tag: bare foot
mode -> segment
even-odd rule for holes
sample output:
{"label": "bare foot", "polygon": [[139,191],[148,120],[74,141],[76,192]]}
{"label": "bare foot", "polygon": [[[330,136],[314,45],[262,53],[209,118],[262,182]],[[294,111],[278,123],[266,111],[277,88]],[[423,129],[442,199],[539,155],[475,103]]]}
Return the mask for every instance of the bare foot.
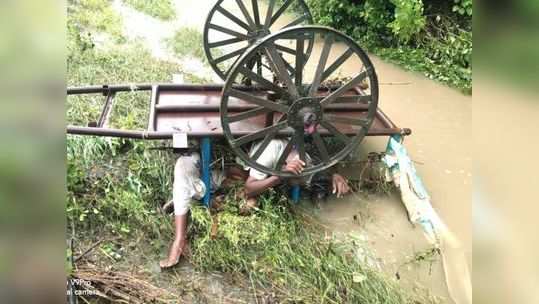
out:
{"label": "bare foot", "polygon": [[184,252],[185,247],[186,249],[187,241],[185,240],[178,240],[180,241],[175,240],[172,244],[169,253],[168,258],[160,261],[159,264],[162,269],[167,269],[172,267],[178,264],[180,259],[180,258]]}

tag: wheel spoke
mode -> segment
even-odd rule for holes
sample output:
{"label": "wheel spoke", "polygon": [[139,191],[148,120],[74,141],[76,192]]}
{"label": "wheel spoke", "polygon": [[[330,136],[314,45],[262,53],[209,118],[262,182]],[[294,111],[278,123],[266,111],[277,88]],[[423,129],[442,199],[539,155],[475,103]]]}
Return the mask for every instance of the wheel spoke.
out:
{"label": "wheel spoke", "polygon": [[228,119],[229,123],[233,123],[239,121],[247,119],[272,112],[274,111],[265,107],[259,107],[254,109],[253,109],[237,114],[229,116]]}
{"label": "wheel spoke", "polygon": [[315,131],[312,135],[314,143],[320,153],[321,157],[323,162],[328,163],[330,159],[329,156],[327,149],[318,131]]}
{"label": "wheel spoke", "polygon": [[292,3],[295,0],[287,0],[279,9],[273,16],[271,19],[270,24],[269,26],[271,27],[275,22],[284,12]]}
{"label": "wheel spoke", "polygon": [[322,106],[326,106],[334,101],[343,94],[358,84],[365,79],[368,75],[368,70],[365,70],[357,75],[352,79],[335,91],[329,95],[327,96],[320,102]]}
{"label": "wheel spoke", "polygon": [[304,162],[306,162],[306,155],[304,137],[304,132],[303,128],[299,128],[295,130],[296,138],[296,148],[298,152],[299,158]]}
{"label": "wheel spoke", "polygon": [[231,70],[239,60],[241,57],[242,56],[238,56],[234,61],[228,68],[225,74],[225,75],[229,75],[229,74]]}
{"label": "wheel spoke", "polygon": [[373,100],[371,95],[350,95],[348,96],[342,96],[337,98],[333,103],[368,103]]}
{"label": "wheel spoke", "polygon": [[304,16],[299,17],[290,23],[283,27],[283,29],[286,28],[301,24],[301,23],[307,19],[307,16],[303,15]]}
{"label": "wheel spoke", "polygon": [[247,67],[249,70],[253,70],[254,67],[256,63],[257,56],[254,56],[254,57],[250,59],[247,65]]}
{"label": "wheel spoke", "polygon": [[290,73],[290,75],[295,75],[295,70],[293,66],[280,54],[280,56],[284,63],[286,68]]}
{"label": "wheel spoke", "polygon": [[289,110],[288,106],[280,104],[249,94],[239,90],[234,89],[230,89],[228,93],[229,96],[232,96],[251,103],[267,108],[271,110],[280,112],[285,113]]}
{"label": "wheel spoke", "polygon": [[269,61],[271,67],[273,71],[277,76],[278,79],[282,81],[286,86],[290,95],[295,99],[298,98],[298,94],[297,90],[290,77],[287,71],[284,63],[281,57],[278,53],[274,45],[271,44],[265,47],[267,54],[270,60]]}
{"label": "wheel spoke", "polygon": [[335,127],[332,124],[325,120],[323,120],[320,122],[320,126],[321,125],[332,134],[342,141],[347,144],[350,142],[350,138],[345,135],[342,133]]}
{"label": "wheel spoke", "polygon": [[338,68],[354,53],[352,49],[350,48],[337,59],[335,61],[329,68],[325,70],[322,76],[321,81],[322,82],[324,81]]}
{"label": "wheel spoke", "polygon": [[291,138],[288,142],[285,148],[279,158],[274,169],[276,170],[280,170],[285,163],[285,162],[293,147],[294,143],[294,138]]}
{"label": "wheel spoke", "polygon": [[235,37],[244,39],[245,40],[250,39],[246,35],[223,27],[218,25],[212,24],[210,24],[209,27],[211,29],[219,31]]}
{"label": "wheel spoke", "polygon": [[304,41],[303,37],[300,36],[297,41],[296,44],[296,57],[295,62],[296,60],[295,77],[295,83],[298,88],[301,88],[303,83],[303,79],[304,59]]}
{"label": "wheel spoke", "polygon": [[368,120],[365,119],[355,118],[343,116],[328,114],[324,115],[325,120],[337,123],[341,123],[351,125],[355,125],[360,126],[366,129],[368,128]]}
{"label": "wheel spoke", "polygon": [[224,55],[216,59],[214,59],[214,63],[217,64],[224,61],[228,60],[234,57],[239,56],[244,53],[244,51],[248,48],[246,47],[239,49],[226,55]]}
{"label": "wheel spoke", "polygon": [[266,135],[264,139],[253,155],[250,157],[252,158],[256,161],[264,151],[271,141],[272,140],[274,139],[278,131],[274,131]]}
{"label": "wheel spoke", "polygon": [[245,39],[239,38],[230,38],[232,39],[228,39],[211,43],[207,44],[209,48],[213,48],[227,45],[240,42],[245,41]]}
{"label": "wheel spoke", "polygon": [[259,11],[258,2],[259,1],[255,0],[250,1],[252,2],[253,14],[254,14],[255,22],[256,26],[260,25],[260,18]]}
{"label": "wheel spoke", "polygon": [[232,145],[236,147],[239,147],[245,144],[261,138],[273,132],[277,132],[288,127],[288,123],[289,122],[285,121],[269,127],[267,127],[262,129],[256,132],[243,136],[232,141]]}
{"label": "wheel spoke", "polygon": [[276,49],[283,52],[288,53],[295,56],[296,55],[296,51],[293,49],[280,45],[275,43],[275,45]]}
{"label": "wheel spoke", "polygon": [[318,91],[320,85],[323,72],[325,68],[334,38],[333,35],[326,35],[322,52],[320,56],[313,81],[309,91],[309,96],[314,97]]}
{"label": "wheel spoke", "polygon": [[266,68],[267,70],[271,71],[271,67],[270,67],[267,65],[263,63],[262,62],[262,66]]}
{"label": "wheel spoke", "polygon": [[[276,93],[280,94],[284,96],[289,96],[289,93],[287,91],[255,73],[243,67],[239,67],[238,69],[240,73],[247,77],[248,78],[256,82],[266,89],[270,90]],[[269,67],[267,68],[271,70]]]}
{"label": "wheel spoke", "polygon": [[258,75],[262,75],[263,73],[262,66],[263,68],[262,62],[262,58],[261,56],[257,56],[257,62],[256,60],[257,68],[257,73]]}
{"label": "wheel spoke", "polygon": [[[370,95],[348,95],[344,96],[337,97],[337,99],[332,102],[332,104],[343,103],[368,103],[372,100],[372,96]],[[317,97],[313,97],[313,100],[317,101],[321,101],[326,97],[324,96],[315,96]]]}
{"label": "wheel spoke", "polygon": [[252,19],[248,11],[243,2],[243,0],[236,0],[236,2],[241,11],[244,16],[246,21],[248,22],[252,29],[256,29],[256,25]]}
{"label": "wheel spoke", "polygon": [[217,6],[217,11],[218,11],[229,19],[243,28],[248,31],[250,31],[250,27],[244,22],[235,16],[225,9],[220,6]]}
{"label": "wheel spoke", "polygon": [[270,0],[269,3],[266,15],[264,24],[264,28],[269,29],[271,20],[273,13],[274,7],[276,0]]}

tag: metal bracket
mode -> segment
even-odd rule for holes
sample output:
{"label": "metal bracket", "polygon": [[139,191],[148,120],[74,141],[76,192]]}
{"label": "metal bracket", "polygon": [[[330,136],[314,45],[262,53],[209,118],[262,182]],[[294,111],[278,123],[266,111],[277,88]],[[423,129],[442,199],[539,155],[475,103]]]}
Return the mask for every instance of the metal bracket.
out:
{"label": "metal bracket", "polygon": [[173,133],[173,148],[188,148],[188,142],[187,133]]}

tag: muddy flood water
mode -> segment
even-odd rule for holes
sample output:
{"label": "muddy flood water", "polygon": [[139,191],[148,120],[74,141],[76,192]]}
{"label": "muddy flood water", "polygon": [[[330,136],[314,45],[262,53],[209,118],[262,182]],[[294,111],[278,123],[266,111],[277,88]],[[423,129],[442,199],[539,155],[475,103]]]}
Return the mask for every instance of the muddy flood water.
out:
{"label": "muddy flood water", "polygon": [[[415,73],[405,71],[395,65],[385,62],[370,54],[381,84],[379,106],[399,127],[407,127],[412,129],[412,135],[405,138],[404,144],[431,197],[433,207],[461,243],[461,248],[446,248],[445,255],[449,281],[470,280],[462,276],[461,269],[466,267],[470,270],[472,265],[471,228],[471,192],[472,182],[471,169],[472,163],[470,147],[472,138],[471,129],[471,98]],[[320,219],[335,231],[360,235],[372,249],[383,271],[401,281],[408,288],[428,288],[432,294],[443,298],[442,303],[451,303],[446,286],[446,278],[441,257],[437,256],[434,262],[425,261],[416,263],[410,263],[418,253],[426,253],[431,246],[423,235],[421,227],[413,227],[408,220],[406,211],[397,192],[390,195],[377,195],[366,197],[353,195],[339,199],[332,199],[317,212]],[[362,158],[370,151],[384,151],[387,143],[387,137],[369,137],[361,143],[360,152]],[[361,169],[348,167],[343,172],[353,176]]]}
{"label": "muddy flood water", "polygon": [[[453,89],[444,86],[416,73],[406,71],[369,53],[377,73],[380,86],[379,106],[398,126],[412,128],[412,135],[405,138],[404,144],[431,197],[433,207],[457,239],[459,244],[443,247],[443,255],[428,255],[432,248],[423,235],[422,227],[413,227],[408,219],[406,210],[397,191],[389,195],[373,195],[368,197],[353,195],[339,199],[334,198],[314,212],[321,221],[335,232],[360,237],[373,252],[378,266],[389,275],[400,281],[405,287],[419,291],[426,288],[443,302],[451,303],[448,291],[448,285],[453,289],[452,295],[458,303],[468,303],[470,299],[465,286],[470,279],[468,273],[472,266],[471,227],[471,191],[472,187],[471,116],[472,99]],[[369,152],[383,152],[388,142],[388,137],[367,137],[360,146],[358,159],[365,159]],[[352,75],[363,68],[360,63],[349,60],[337,73],[347,76]],[[360,164],[340,170],[348,176],[358,176],[361,169]],[[330,62],[345,50],[345,46],[341,44],[330,53]],[[322,48],[322,41],[317,41],[311,57],[318,58]],[[307,65],[306,70],[314,69],[313,65]]]}
{"label": "muddy flood water", "polygon": [[[464,277],[460,269],[472,266],[471,227],[472,154],[471,148],[471,119],[472,99],[453,89],[444,86],[416,73],[406,71],[395,65],[385,62],[373,55],[369,54],[378,75],[380,86],[379,107],[400,127],[411,128],[413,133],[405,139],[404,143],[429,194],[434,208],[460,242],[460,248],[448,248],[445,253],[447,275],[444,269],[441,256],[434,254],[432,262],[428,255],[421,262],[413,258],[429,251],[432,247],[427,241],[420,226],[416,228],[409,222],[406,211],[397,192],[387,195],[350,195],[340,199],[333,198],[316,210],[305,203],[305,207],[334,232],[340,234],[353,235],[362,240],[372,252],[372,263],[407,288],[423,292],[428,289],[430,294],[439,297],[442,303],[452,303],[448,294],[446,280],[454,283],[470,279]],[[168,32],[173,28],[189,27],[202,30],[206,16],[215,1],[175,1],[178,18],[171,23],[161,24],[154,19],[149,27],[140,22],[141,16],[116,1],[115,8],[137,28],[130,31],[142,37],[156,37],[149,31]],[[360,150],[361,157],[372,151],[384,152],[388,137],[369,137],[362,142]],[[352,176],[357,175],[360,170],[358,166],[349,166],[342,172]],[[159,56],[167,57],[165,53],[159,53],[158,42],[151,40],[152,51]],[[356,71],[362,67],[351,63],[346,65],[345,70]],[[322,49],[317,43],[313,50],[313,56]]]}

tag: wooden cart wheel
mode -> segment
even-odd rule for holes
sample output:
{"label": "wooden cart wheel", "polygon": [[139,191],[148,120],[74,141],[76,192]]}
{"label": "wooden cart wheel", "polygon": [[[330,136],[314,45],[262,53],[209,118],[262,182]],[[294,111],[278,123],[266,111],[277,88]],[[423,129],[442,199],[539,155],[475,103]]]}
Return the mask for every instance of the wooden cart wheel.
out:
{"label": "wooden cart wheel", "polygon": [[[249,166],[267,174],[288,177],[294,176],[282,170],[286,159],[292,150],[296,151],[302,160],[306,160],[308,155],[313,159],[311,164],[307,165],[301,176],[306,176],[331,167],[351,153],[363,139],[374,120],[378,103],[378,81],[373,65],[364,51],[349,37],[331,28],[319,26],[296,26],[273,34],[265,38],[242,55],[231,69],[223,89],[220,110],[222,127],[226,138],[235,153]],[[275,167],[267,167],[257,163],[257,160],[273,138],[285,136],[290,139]],[[239,137],[232,134],[231,127],[234,123],[243,122],[252,125],[259,115],[267,115],[272,114],[271,120],[248,134]],[[258,75],[249,68],[249,63],[258,54],[266,54],[273,75]],[[256,105],[254,109],[238,113],[228,113],[229,101],[238,99]],[[306,49],[305,40],[312,38],[317,46],[308,60],[304,56]],[[244,77],[257,84],[257,89],[247,90],[238,85]],[[363,112],[342,112],[342,106],[360,106]],[[278,48],[284,45],[294,50],[293,54],[282,54]],[[306,130],[304,125],[308,120],[317,127]],[[254,153],[249,151],[255,142],[261,142]],[[344,128],[348,128],[347,135],[340,132]],[[261,95],[260,88],[268,94]],[[332,80],[335,76],[339,77],[339,81]],[[335,112],[340,106],[341,112]]]}
{"label": "wooden cart wheel", "polygon": [[[268,35],[281,29],[301,25],[312,24],[312,17],[308,7],[303,0],[271,0],[267,1],[253,0],[219,0],[211,10],[206,20],[204,30],[203,45],[209,64],[220,77],[225,80],[231,67],[248,48]],[[250,69],[261,75],[270,68],[265,63],[264,54],[258,54],[252,58],[248,65]],[[307,57],[312,47],[312,40],[308,42]],[[294,51],[287,48],[280,48],[281,51],[290,53]]]}

